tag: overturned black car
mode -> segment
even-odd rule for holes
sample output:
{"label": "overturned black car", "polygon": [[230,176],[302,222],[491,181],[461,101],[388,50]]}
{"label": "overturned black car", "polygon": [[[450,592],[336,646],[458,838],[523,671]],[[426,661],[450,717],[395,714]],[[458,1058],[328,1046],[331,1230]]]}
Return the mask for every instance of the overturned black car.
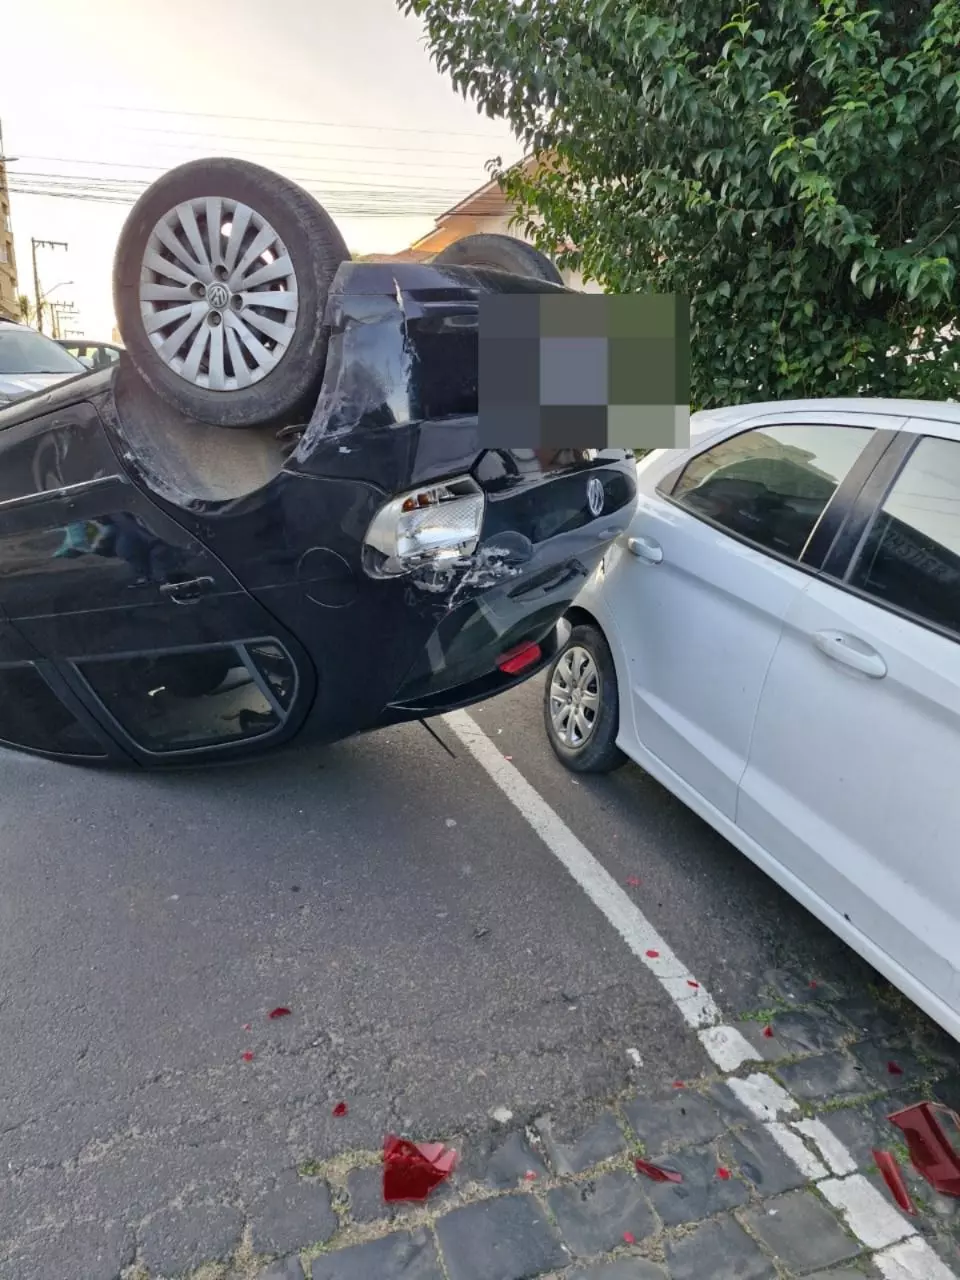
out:
{"label": "overturned black car", "polygon": [[556,268],[532,249],[505,237],[468,237],[429,264],[353,263],[335,225],[310,195],[272,173],[236,160],[187,164],[155,182],[132,210],[116,253],[115,303],[126,350],[117,366],[73,379],[0,410],[0,743],[63,760],[155,766],[230,759],[295,740],[331,740],[407,720],[425,718],[490,697],[540,670],[556,653],[558,620],[634,511],[636,467],[625,452],[484,450],[477,435],[478,300],[482,293],[563,290]]}

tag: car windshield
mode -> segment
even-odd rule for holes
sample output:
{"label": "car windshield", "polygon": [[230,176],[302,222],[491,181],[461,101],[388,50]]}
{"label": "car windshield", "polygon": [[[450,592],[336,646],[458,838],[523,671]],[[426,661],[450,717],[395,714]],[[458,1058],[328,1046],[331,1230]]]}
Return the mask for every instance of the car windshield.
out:
{"label": "car windshield", "polygon": [[68,352],[52,340],[35,331],[24,328],[22,329],[0,330],[0,375],[48,374],[77,374],[86,372],[85,367]]}

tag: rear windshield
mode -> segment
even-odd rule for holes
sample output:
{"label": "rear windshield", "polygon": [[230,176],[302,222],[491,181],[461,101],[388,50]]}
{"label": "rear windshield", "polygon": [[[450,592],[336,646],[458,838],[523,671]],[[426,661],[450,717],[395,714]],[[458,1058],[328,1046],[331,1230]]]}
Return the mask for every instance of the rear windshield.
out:
{"label": "rear windshield", "polygon": [[9,375],[36,374],[78,374],[86,371],[83,365],[54,341],[35,331],[26,328],[21,330],[0,330],[0,374]]}

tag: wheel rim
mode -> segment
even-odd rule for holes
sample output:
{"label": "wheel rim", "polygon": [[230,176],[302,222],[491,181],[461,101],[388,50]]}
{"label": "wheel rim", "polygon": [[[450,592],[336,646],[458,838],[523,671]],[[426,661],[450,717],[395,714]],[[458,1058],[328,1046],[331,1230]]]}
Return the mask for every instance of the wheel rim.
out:
{"label": "wheel rim", "polygon": [[601,686],[599,671],[592,653],[581,646],[573,646],[564,652],[554,668],[549,691],[549,712],[554,732],[563,746],[575,750],[583,747],[594,732],[599,713]]}
{"label": "wheel rim", "polygon": [[273,226],[254,209],[237,201],[216,197],[202,197],[176,205],[156,225],[148,238],[142,262],[139,292],[140,309],[147,336],[166,367],[193,386],[225,394],[244,389],[265,378],[284,357],[295,334],[298,309],[297,277],[287,250]]}

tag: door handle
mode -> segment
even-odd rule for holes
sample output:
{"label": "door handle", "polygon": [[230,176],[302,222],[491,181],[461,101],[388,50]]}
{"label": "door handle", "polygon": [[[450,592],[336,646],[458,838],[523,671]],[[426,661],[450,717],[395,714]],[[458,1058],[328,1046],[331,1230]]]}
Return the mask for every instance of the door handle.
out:
{"label": "door handle", "polygon": [[656,564],[663,561],[663,550],[659,543],[651,538],[638,536],[628,538],[627,548],[633,555],[651,564]]}
{"label": "door handle", "polygon": [[814,644],[826,656],[832,660],[847,666],[875,679],[884,677],[887,673],[887,665],[882,656],[871,647],[854,637],[838,631],[827,630],[815,633],[813,637]]}
{"label": "door handle", "polygon": [[204,576],[180,582],[166,583],[159,587],[159,593],[164,596],[172,598],[174,603],[186,603],[197,599],[214,585],[213,577]]}

